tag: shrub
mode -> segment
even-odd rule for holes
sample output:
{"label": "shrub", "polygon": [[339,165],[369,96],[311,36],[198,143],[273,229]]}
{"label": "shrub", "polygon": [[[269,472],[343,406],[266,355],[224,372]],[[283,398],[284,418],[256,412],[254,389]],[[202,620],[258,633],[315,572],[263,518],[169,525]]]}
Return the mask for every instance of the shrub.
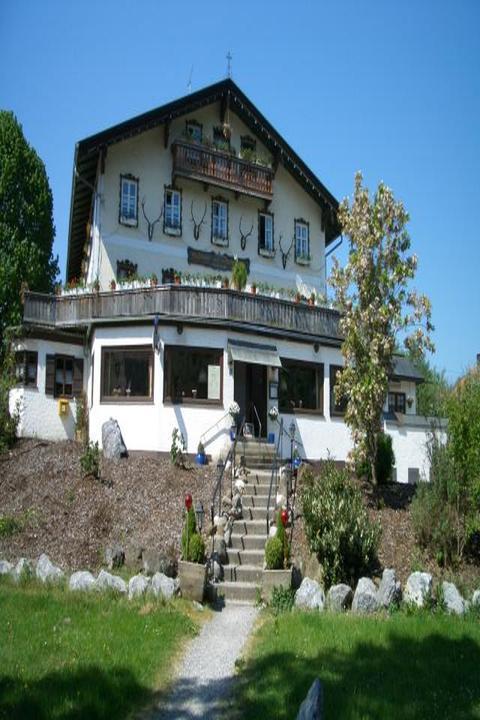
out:
{"label": "shrub", "polygon": [[22,530],[23,528],[23,523],[18,519],[13,516],[4,515],[6,516],[0,516],[0,537],[9,537]]}
{"label": "shrub", "polygon": [[294,605],[295,591],[290,587],[279,586],[277,587],[273,587],[269,606],[275,615],[291,611]]}
{"label": "shrub", "polygon": [[370,521],[362,497],[360,489],[355,487],[346,470],[337,469],[330,459],[325,464],[320,475],[315,477],[308,469],[302,476],[304,485],[301,494],[306,533],[311,551],[315,553],[323,567],[325,582],[329,585],[339,582],[354,583],[366,571],[376,555],[381,532],[379,525]]}
{"label": "shrub", "polygon": [[199,533],[194,533],[190,539],[189,544],[189,561],[195,563],[203,564],[205,557],[205,545],[204,541],[202,537]]}
{"label": "shrub", "polygon": [[[390,481],[392,477],[392,473],[395,462],[395,455],[393,449],[391,436],[383,432],[378,435],[378,442],[376,460],[376,475],[378,484],[384,484]],[[356,464],[355,471],[358,478],[365,478],[370,482],[372,479],[372,473],[370,465],[365,461]]]}
{"label": "shrub", "polygon": [[84,451],[80,459],[80,464],[85,476],[91,476],[98,480],[100,476],[100,452],[98,442],[90,442],[85,445]]}
{"label": "shrub", "polygon": [[283,549],[283,556],[284,560],[283,567],[285,567],[288,565],[290,557],[290,548],[285,528],[281,520],[281,511],[277,512],[276,527],[276,537],[280,539]]}
{"label": "shrub", "polygon": [[245,262],[235,259],[232,268],[232,285],[235,289],[240,291],[244,289],[246,285],[248,275],[246,266]]}
{"label": "shrub", "polygon": [[427,549],[440,565],[454,565],[461,560],[469,535],[469,526],[467,521],[469,500],[467,495],[462,490],[454,460],[447,445],[442,445],[436,436],[432,436],[429,447],[430,467],[430,483],[423,483],[418,486],[411,505],[412,521],[415,536],[420,547]]}
{"label": "shrub", "polygon": [[10,412],[9,401],[9,393],[15,383],[14,368],[14,355],[12,351],[7,351],[2,366],[0,373],[0,453],[5,451],[12,447],[16,440],[17,432],[20,416],[20,409],[18,403],[13,413]]}
{"label": "shrub", "polygon": [[170,456],[172,464],[178,467],[184,466],[185,462],[186,443],[183,435],[178,428],[175,427],[172,432],[172,439],[170,451]]}
{"label": "shrub", "polygon": [[283,568],[284,558],[284,549],[283,544],[280,538],[276,536],[273,536],[267,542],[265,548],[265,558],[266,568],[270,570],[277,570]]}

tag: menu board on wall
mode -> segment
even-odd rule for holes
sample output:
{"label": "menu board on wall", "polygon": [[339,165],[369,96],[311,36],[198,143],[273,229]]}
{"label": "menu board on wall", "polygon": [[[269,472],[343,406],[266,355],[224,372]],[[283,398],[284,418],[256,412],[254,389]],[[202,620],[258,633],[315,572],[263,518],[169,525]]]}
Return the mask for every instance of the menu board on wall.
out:
{"label": "menu board on wall", "polygon": [[208,399],[216,400],[220,399],[220,365],[208,365]]}

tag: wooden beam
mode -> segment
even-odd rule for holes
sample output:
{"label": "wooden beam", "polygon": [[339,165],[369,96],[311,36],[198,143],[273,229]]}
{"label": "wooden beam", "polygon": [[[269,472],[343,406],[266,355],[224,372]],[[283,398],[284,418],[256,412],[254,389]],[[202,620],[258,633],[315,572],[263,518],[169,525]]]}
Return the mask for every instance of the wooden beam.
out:
{"label": "wooden beam", "polygon": [[168,119],[164,124],[164,148],[166,149],[168,146],[169,140],[170,126],[170,122]]}

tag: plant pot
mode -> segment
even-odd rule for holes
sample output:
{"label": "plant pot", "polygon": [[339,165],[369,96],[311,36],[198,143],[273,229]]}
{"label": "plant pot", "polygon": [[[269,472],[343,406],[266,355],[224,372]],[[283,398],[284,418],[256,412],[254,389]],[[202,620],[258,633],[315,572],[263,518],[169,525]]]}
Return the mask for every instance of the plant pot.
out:
{"label": "plant pot", "polygon": [[224,289],[228,289],[229,287],[229,282],[228,280],[224,280],[223,282],[222,280],[222,288]]}
{"label": "plant pot", "polygon": [[193,601],[202,602],[204,597],[206,578],[206,566],[203,564],[193,563],[185,561],[178,561],[178,572],[182,597]]}
{"label": "plant pot", "polygon": [[252,286],[251,289],[251,293],[255,295],[256,295],[257,291],[257,290],[256,286]]}
{"label": "plant pot", "polygon": [[206,465],[207,463],[207,458],[205,454],[206,453],[197,453],[195,460],[197,465]]}
{"label": "plant pot", "polygon": [[181,280],[180,276],[176,275],[174,278],[174,282],[176,285],[180,285],[181,284]]}
{"label": "plant pot", "polygon": [[282,586],[288,588],[290,588],[292,584],[292,568],[276,570],[270,570],[264,569],[262,577],[262,598],[267,601],[271,600],[272,592],[273,588]]}

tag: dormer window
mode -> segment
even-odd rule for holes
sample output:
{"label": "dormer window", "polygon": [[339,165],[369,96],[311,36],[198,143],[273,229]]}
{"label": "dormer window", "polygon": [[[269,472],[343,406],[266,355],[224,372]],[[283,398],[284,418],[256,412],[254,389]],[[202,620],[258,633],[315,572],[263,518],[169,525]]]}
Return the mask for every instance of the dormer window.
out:
{"label": "dormer window", "polygon": [[124,225],[132,226],[136,227],[138,224],[138,179],[130,175],[121,175],[120,180],[120,199],[119,222]]}
{"label": "dormer window", "polygon": [[187,138],[195,142],[201,143],[202,139],[203,129],[201,124],[194,120],[187,120],[186,123],[186,132]]}
{"label": "dormer window", "polygon": [[222,245],[228,245],[228,202],[218,199],[214,199],[212,202],[212,238],[211,236],[212,243]]}
{"label": "dormer window", "polygon": [[299,264],[309,264],[310,260],[309,226],[308,222],[307,222],[302,219],[295,219],[295,261]]}
{"label": "dormer window", "polygon": [[177,235],[181,235],[181,192],[172,188],[165,188],[164,203],[164,232],[168,234]]}
{"label": "dormer window", "polygon": [[259,254],[269,257],[274,256],[274,232],[273,215],[269,213],[260,212],[258,220],[258,244]]}

